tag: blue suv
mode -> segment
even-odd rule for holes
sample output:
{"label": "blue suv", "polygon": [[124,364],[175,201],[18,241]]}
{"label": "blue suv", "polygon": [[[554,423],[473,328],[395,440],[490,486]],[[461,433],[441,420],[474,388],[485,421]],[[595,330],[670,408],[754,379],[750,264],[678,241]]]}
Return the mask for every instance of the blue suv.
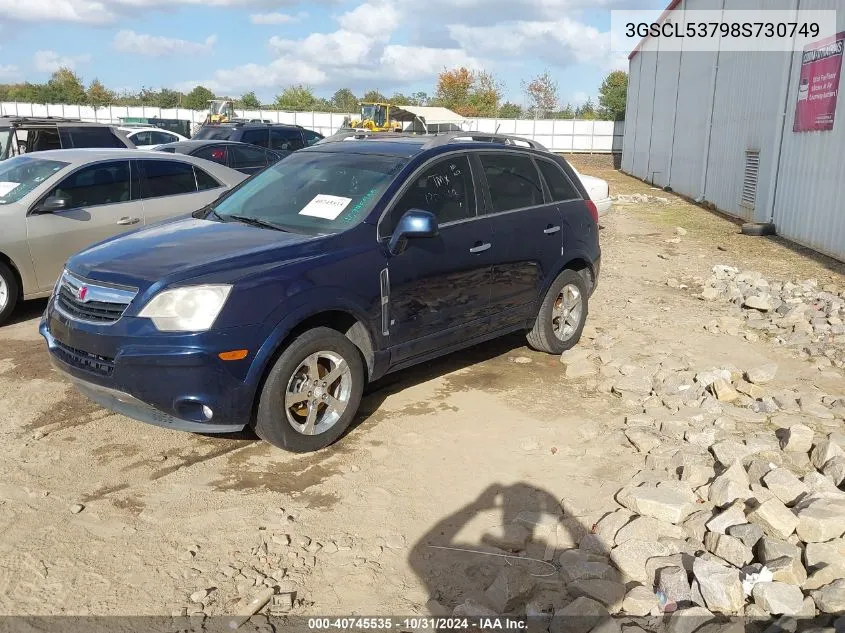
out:
{"label": "blue suv", "polygon": [[578,343],[601,266],[596,210],[567,161],[522,138],[460,133],[429,136],[380,135],[325,142],[302,150],[269,167],[190,216],[155,225],[99,243],[72,257],[56,286],[40,326],[54,364],[95,402],[135,419],[173,429],[209,433],[236,432],[250,425],[264,441],[300,453],[325,447],[339,438],[355,416],[365,384],[391,372],[515,331],[525,331],[532,348],[558,354]]}

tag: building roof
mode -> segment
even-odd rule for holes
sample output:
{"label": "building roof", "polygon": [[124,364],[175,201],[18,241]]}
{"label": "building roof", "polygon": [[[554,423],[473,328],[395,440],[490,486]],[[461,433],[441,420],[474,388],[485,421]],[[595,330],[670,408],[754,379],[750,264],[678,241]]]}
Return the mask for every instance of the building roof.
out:
{"label": "building roof", "polygon": [[[397,119],[411,121],[417,118],[424,120],[426,124],[448,124],[452,123],[457,124],[464,122],[464,117],[444,107],[425,106],[395,106],[398,114]],[[401,115],[405,112],[405,116]]]}
{"label": "building roof", "polygon": [[[657,20],[658,23],[662,23],[674,9],[676,9],[681,2],[681,0],[671,0],[670,3]],[[635,48],[632,51],[627,58],[630,60],[636,55],[644,44],[651,36],[647,36],[642,38]]]}

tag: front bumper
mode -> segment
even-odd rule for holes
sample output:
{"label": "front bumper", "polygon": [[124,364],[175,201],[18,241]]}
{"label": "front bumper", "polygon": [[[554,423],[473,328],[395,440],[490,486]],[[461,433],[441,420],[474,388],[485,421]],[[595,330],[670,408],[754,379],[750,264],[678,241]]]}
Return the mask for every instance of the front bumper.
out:
{"label": "front bumper", "polygon": [[177,430],[206,433],[229,433],[243,430],[251,416],[254,390],[243,381],[251,359],[229,363],[219,360],[215,354],[226,349],[226,337],[221,341],[209,334],[210,340],[201,339],[186,341],[178,338],[131,335],[133,325],[128,317],[108,326],[89,325],[69,320],[53,310],[52,300],[38,329],[47,342],[52,364],[72,381],[79,391],[102,406],[142,422]]}

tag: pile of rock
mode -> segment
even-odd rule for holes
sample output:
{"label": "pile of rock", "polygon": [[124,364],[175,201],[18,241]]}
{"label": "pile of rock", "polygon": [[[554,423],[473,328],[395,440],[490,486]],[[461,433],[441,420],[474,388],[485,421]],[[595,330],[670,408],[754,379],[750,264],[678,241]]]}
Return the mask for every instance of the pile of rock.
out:
{"label": "pile of rock", "polygon": [[[833,286],[820,287],[816,279],[784,283],[768,280],[758,271],[742,271],[732,266],[716,265],[708,279],[694,278],[689,285],[699,286],[702,300],[719,300],[733,303],[737,308],[740,327],[732,323],[734,329],[743,329],[752,334],[763,333],[771,337],[776,343],[797,349],[802,356],[822,359],[826,366],[845,367],[845,293]],[[667,282],[671,286],[680,285],[676,278]]]}
{"label": "pile of rock", "polygon": [[[505,568],[485,592],[484,604],[466,602],[454,610],[458,615],[529,614],[552,633],[576,628],[582,633],[593,630],[619,631],[619,618],[704,617],[742,616],[759,618],[804,617],[845,613],[845,491],[845,433],[835,432],[824,435],[814,430],[821,422],[790,423],[773,432],[759,433],[760,424],[689,408],[662,419],[643,414],[627,416],[625,433],[634,448],[645,456],[645,468],[615,496],[619,507],[603,516],[577,539],[577,547],[560,552],[555,559],[559,571],[554,589],[516,564]],[[740,440],[736,431],[745,424],[758,432]]]}
{"label": "pile of rock", "polygon": [[661,196],[656,196],[645,194],[620,194],[611,197],[614,202],[618,204],[669,204],[671,199]]}

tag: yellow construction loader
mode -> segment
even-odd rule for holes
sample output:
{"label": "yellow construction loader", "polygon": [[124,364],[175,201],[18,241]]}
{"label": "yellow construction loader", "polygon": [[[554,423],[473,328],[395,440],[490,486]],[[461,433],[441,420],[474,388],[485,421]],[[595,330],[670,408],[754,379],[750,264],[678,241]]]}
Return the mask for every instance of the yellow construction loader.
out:
{"label": "yellow construction loader", "polygon": [[391,118],[391,110],[396,107],[388,103],[369,102],[360,103],[361,108],[360,119],[353,120],[349,121],[347,127],[358,129],[364,129],[376,132],[396,132],[402,130],[402,123]]}
{"label": "yellow construction loader", "polygon": [[225,123],[231,121],[235,116],[233,100],[219,99],[213,99],[209,101],[209,112],[203,124]]}

